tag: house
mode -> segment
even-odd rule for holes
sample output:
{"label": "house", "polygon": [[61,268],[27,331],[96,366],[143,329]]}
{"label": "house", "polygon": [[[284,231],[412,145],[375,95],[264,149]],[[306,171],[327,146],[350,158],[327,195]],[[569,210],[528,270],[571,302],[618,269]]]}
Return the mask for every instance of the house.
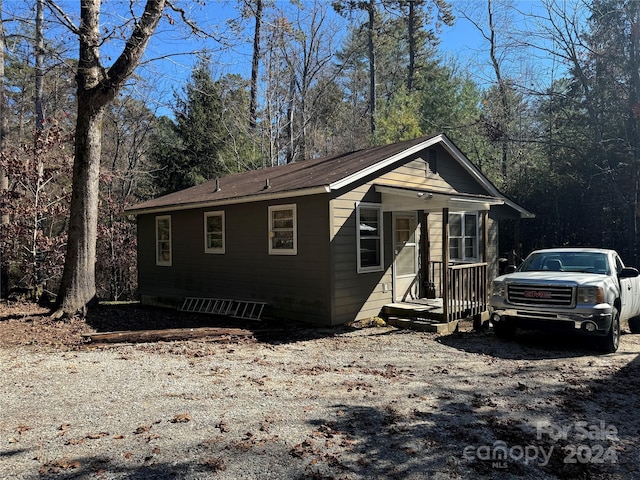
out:
{"label": "house", "polygon": [[267,302],[273,315],[323,325],[336,325],[380,315],[384,309],[433,296],[440,298],[446,321],[486,311],[488,283],[497,273],[497,232],[499,219],[529,218],[533,215],[501,194],[444,134],[329,157],[234,174],[132,206],[124,213],[137,216],[139,288],[142,304],[179,305],[184,297],[223,298]]}

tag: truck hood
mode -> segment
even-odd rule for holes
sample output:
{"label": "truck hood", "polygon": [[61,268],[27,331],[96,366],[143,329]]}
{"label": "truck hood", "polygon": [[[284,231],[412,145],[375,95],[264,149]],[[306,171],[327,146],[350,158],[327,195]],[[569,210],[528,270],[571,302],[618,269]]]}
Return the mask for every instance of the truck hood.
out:
{"label": "truck hood", "polygon": [[534,283],[553,284],[576,285],[587,285],[598,284],[608,280],[608,275],[588,273],[566,272],[542,271],[535,271],[531,272],[517,272],[500,276],[494,280],[499,281],[513,283]]}

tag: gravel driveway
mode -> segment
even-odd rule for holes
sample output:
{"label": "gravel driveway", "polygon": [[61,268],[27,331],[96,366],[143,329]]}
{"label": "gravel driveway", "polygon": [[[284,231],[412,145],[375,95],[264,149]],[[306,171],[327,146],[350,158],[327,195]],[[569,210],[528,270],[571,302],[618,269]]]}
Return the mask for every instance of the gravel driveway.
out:
{"label": "gravel driveway", "polygon": [[287,338],[213,342],[206,339],[138,344],[55,346],[0,344],[0,411],[0,478],[109,479],[377,479],[523,478],[640,479],[640,458],[637,448],[640,429],[639,372],[640,335],[623,335],[619,352],[611,355],[595,354],[584,340],[523,333],[510,342],[500,341],[490,332],[477,333],[464,326],[459,333],[442,336],[383,327],[352,330],[307,329]]}

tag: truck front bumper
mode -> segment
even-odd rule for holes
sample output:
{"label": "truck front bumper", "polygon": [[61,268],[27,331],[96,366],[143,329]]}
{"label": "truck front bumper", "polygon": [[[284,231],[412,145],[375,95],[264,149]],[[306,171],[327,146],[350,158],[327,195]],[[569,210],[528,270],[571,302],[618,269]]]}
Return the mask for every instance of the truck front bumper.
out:
{"label": "truck front bumper", "polygon": [[592,335],[604,335],[608,333],[611,325],[613,308],[606,303],[595,307],[567,312],[531,310],[526,308],[511,308],[491,307],[491,322],[508,324],[516,328],[543,330],[559,330]]}

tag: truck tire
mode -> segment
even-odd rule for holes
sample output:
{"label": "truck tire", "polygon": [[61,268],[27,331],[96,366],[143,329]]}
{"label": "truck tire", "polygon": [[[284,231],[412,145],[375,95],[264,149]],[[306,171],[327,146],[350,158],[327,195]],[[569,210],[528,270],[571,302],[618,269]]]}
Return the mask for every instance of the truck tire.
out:
{"label": "truck tire", "polygon": [[499,322],[493,323],[492,322],[494,334],[501,339],[512,339],[515,333],[515,328],[510,322],[506,321]]}
{"label": "truck tire", "polygon": [[635,334],[640,333],[640,317],[634,317],[628,320],[628,322],[630,331]]}
{"label": "truck tire", "polygon": [[612,314],[612,322],[609,330],[605,336],[600,338],[600,343],[599,348],[605,353],[612,353],[616,352],[619,346],[620,338],[620,325],[618,309],[614,308]]}

